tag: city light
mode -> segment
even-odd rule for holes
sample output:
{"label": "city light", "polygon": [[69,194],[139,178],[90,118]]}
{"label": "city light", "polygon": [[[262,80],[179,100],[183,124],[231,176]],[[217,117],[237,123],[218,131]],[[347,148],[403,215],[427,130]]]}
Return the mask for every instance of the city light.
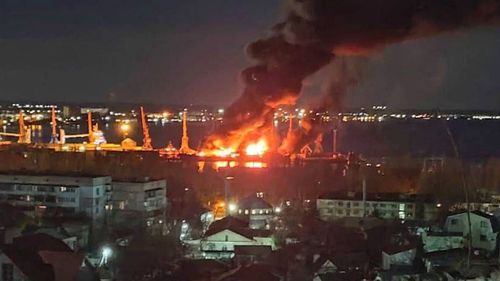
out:
{"label": "city light", "polygon": [[112,258],[113,252],[113,250],[108,246],[103,246],[100,251],[101,257],[99,265],[101,266],[107,264],[111,256]]}
{"label": "city light", "polygon": [[229,212],[233,213],[234,212],[237,210],[237,205],[233,203],[229,203],[228,208]]}
{"label": "city light", "polygon": [[123,123],[122,125],[121,123],[120,130],[123,132],[121,133],[128,134],[128,131],[129,133],[131,127],[130,126],[128,123]]}

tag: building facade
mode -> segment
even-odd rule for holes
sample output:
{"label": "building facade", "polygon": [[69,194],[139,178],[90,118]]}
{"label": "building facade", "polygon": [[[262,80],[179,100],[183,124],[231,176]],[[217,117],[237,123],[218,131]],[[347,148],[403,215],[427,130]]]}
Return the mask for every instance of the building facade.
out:
{"label": "building facade", "polygon": [[0,176],[0,200],[21,208],[26,212],[34,215],[48,213],[53,213],[70,216],[74,215],[83,214],[94,220],[101,218],[105,215],[105,207],[110,199],[111,189],[111,177],[55,176],[27,175],[12,175],[4,174]]}
{"label": "building facade", "polygon": [[213,222],[200,240],[200,250],[205,258],[231,258],[234,256],[235,246],[269,246],[272,250],[276,250],[276,245],[270,231],[266,230],[250,229],[247,222],[230,216]]}
{"label": "building facade", "polygon": [[112,207],[113,213],[121,213],[136,214],[143,219],[147,226],[152,226],[156,224],[163,224],[165,217],[165,213],[167,206],[167,191],[166,180],[153,180],[145,179],[141,181],[127,182],[113,181],[112,186],[113,191],[112,198]]}
{"label": "building facade", "polygon": [[265,201],[258,193],[257,196],[253,196],[247,197],[239,201],[237,211],[237,216],[249,221],[249,227],[253,229],[269,229],[271,220],[274,218],[274,210],[272,205]]}
{"label": "building facade", "polygon": [[330,221],[341,218],[348,217],[360,217],[373,216],[385,219],[418,220],[423,220],[430,221],[436,219],[437,215],[437,206],[431,199],[424,196],[397,194],[388,193],[384,194],[367,194],[364,201],[362,193],[332,193],[321,196],[317,200],[317,208],[320,218],[325,221]]}
{"label": "building facade", "polygon": [[[470,211],[471,233],[472,238],[471,243],[473,248],[486,250],[491,252],[495,251],[497,244],[497,237],[500,229],[498,221],[494,216],[478,211]],[[469,235],[468,217],[467,212],[460,212],[460,213],[449,215],[446,220],[444,230],[448,232],[461,232],[466,239]]]}

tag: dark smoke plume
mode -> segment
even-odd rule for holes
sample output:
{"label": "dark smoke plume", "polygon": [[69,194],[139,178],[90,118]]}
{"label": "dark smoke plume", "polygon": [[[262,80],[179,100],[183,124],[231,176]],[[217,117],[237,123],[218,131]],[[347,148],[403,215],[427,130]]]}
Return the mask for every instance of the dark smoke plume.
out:
{"label": "dark smoke plume", "polygon": [[[206,149],[235,142],[239,145],[255,136],[270,125],[275,108],[282,105],[294,104],[300,95],[303,80],[326,65],[337,56],[368,54],[391,44],[408,40],[432,36],[442,33],[464,28],[498,23],[500,16],[500,0],[294,0],[290,2],[288,17],[273,28],[273,35],[268,38],[259,40],[250,44],[247,49],[248,56],[257,63],[242,72],[242,79],[245,84],[243,94],[226,110],[223,125],[214,135],[210,136],[206,143]],[[313,123],[311,129],[301,134],[306,136],[315,131]],[[330,102],[328,106],[340,106]],[[288,150],[298,149],[295,145]],[[333,103],[341,100],[333,98]],[[294,141],[298,144],[303,141]]]}

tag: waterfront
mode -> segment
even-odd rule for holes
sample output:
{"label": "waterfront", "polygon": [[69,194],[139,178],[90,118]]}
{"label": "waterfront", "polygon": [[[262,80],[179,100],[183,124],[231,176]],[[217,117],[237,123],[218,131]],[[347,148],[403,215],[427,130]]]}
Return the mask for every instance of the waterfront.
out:
{"label": "waterfront", "polygon": [[[435,119],[436,120],[395,120],[384,122],[342,122],[338,128],[338,150],[345,153],[351,151],[370,157],[399,156],[409,155],[416,156],[454,156],[450,140],[445,127],[449,126],[457,144],[462,157],[477,158],[500,156],[500,120],[457,120],[447,121]],[[180,122],[160,124],[149,123],[153,146],[157,148],[163,148],[171,141],[174,146],[179,147],[182,133],[182,126]],[[214,122],[189,122],[189,129],[190,145],[195,148],[199,147],[204,139],[215,127]],[[120,142],[124,137],[119,128],[120,123],[107,123],[100,126],[109,142],[114,143]],[[33,140],[37,142],[48,142],[50,138],[50,125],[44,124],[41,131],[33,131]],[[132,123],[132,128],[127,136],[142,144],[142,132],[139,123]],[[332,134],[330,130],[324,133],[323,146],[326,151],[332,151]],[[86,124],[78,125],[64,126],[65,130],[70,134],[86,131]],[[281,123],[278,130],[281,136],[285,135],[288,124]],[[16,131],[18,127],[7,127],[6,131]]]}

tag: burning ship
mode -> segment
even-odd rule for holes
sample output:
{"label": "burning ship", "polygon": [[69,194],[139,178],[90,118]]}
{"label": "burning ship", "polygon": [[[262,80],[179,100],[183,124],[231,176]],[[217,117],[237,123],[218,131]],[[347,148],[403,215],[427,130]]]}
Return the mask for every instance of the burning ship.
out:
{"label": "burning ship", "polygon": [[[352,1],[314,0],[299,1],[290,1],[287,16],[273,27],[271,35],[248,45],[246,52],[254,64],[242,71],[241,76],[244,88],[240,97],[224,111],[223,123],[215,132],[207,137],[198,151],[190,148],[185,113],[183,119],[183,135],[179,150],[171,145],[157,151],[168,159],[176,159],[189,157],[221,164],[223,160],[225,167],[237,166],[242,162],[254,167],[264,167],[269,163],[268,159],[279,157],[294,159],[304,155],[318,155],[334,159],[336,154],[325,155],[320,145],[325,126],[318,117],[321,113],[329,110],[338,111],[341,107],[342,99],[349,87],[356,84],[356,79],[344,58],[369,55],[391,44],[428,37],[460,29],[498,23],[500,16],[500,4],[498,0],[416,0],[402,1],[398,0]],[[322,99],[307,111],[312,113],[302,119],[298,127],[289,131],[283,139],[278,138],[273,125],[276,108],[295,105],[301,96],[303,81],[321,69],[333,64],[340,65],[340,71],[335,76]],[[142,148],[131,142],[115,146],[106,143],[98,129],[89,123],[88,133],[72,137],[88,137],[88,144],[83,148],[153,151],[143,111],[141,111],[144,138]],[[65,147],[65,141],[69,136],[60,131],[58,144],[53,143],[52,147]],[[19,142],[29,143],[26,129],[20,125]]]}

